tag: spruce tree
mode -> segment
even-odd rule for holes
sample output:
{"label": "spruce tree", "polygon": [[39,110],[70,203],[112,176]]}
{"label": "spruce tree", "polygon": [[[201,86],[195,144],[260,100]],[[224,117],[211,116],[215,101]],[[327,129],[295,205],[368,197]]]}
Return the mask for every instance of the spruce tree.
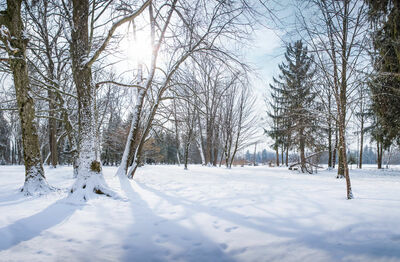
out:
{"label": "spruce tree", "polygon": [[274,79],[274,85],[270,85],[273,94],[274,104],[273,111],[270,116],[274,115],[273,120],[277,123],[277,127],[271,133],[281,138],[283,144],[287,150],[286,153],[287,156],[289,147],[296,148],[300,155],[300,167],[302,172],[312,172],[312,168],[307,167],[307,161],[305,153],[306,148],[314,149],[317,139],[317,125],[316,125],[318,106],[315,100],[316,94],[313,90],[313,79],[314,71],[312,67],[312,57],[308,55],[307,47],[303,45],[302,41],[297,41],[293,44],[288,44],[285,56],[285,62],[279,65],[281,73],[277,79]]}
{"label": "spruce tree", "polygon": [[378,118],[377,120],[383,129],[382,132],[390,139],[397,139],[398,144],[400,140],[400,63],[400,1],[388,0],[377,1],[369,0],[365,0],[369,5],[369,16],[374,27],[373,38],[374,47],[377,52],[374,65],[376,70],[376,74],[373,78],[370,84],[372,95],[372,108]]}

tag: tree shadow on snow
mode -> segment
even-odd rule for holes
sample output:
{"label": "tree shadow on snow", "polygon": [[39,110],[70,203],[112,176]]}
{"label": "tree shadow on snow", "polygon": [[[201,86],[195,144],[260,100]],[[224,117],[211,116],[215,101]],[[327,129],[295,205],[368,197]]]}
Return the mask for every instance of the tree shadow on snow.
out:
{"label": "tree shadow on snow", "polygon": [[[303,258],[301,253],[297,253],[296,249],[303,247],[307,247],[312,250],[319,250],[330,257],[333,261],[338,261],[343,260],[346,256],[358,255],[362,257],[366,256],[370,259],[385,258],[385,259],[396,258],[400,258],[400,236],[387,231],[383,220],[380,224],[373,224],[360,221],[361,222],[335,230],[325,230],[313,225],[304,225],[304,220],[312,221],[314,216],[325,213],[324,208],[318,203],[309,199],[304,195],[301,194],[297,196],[304,199],[304,205],[311,205],[316,211],[307,213],[307,216],[302,216],[304,206],[298,206],[288,215],[283,216],[269,211],[266,207],[265,212],[269,217],[251,217],[222,208],[213,208],[191,200],[178,198],[159,191],[139,182],[136,183],[144,190],[151,192],[175,206],[181,206],[190,213],[193,214],[201,212],[217,218],[225,220],[237,225],[253,229],[265,233],[290,239],[276,242],[264,241],[260,240],[260,245],[261,253],[266,254],[262,259],[274,260],[273,257],[267,258],[277,250],[281,250],[281,254],[275,258],[277,260],[293,259],[295,256],[298,261],[310,259],[310,253],[305,252]],[[235,249],[229,254],[234,255]],[[190,218],[190,214],[186,215]]]}
{"label": "tree shadow on snow", "polygon": [[0,229],[0,251],[6,250],[24,241],[27,241],[36,237],[42,234],[42,232],[59,224],[64,221],[72,215],[77,209],[81,209],[83,205],[74,205],[69,203],[64,200],[66,199],[62,199],[57,201],[38,213],[28,217],[18,220],[11,224]]}
{"label": "tree shadow on snow", "polygon": [[[157,215],[154,211],[133,187],[128,179],[120,177],[121,188],[129,198],[132,206],[132,211],[135,222],[123,243],[124,255],[119,259],[122,261],[166,261],[174,260],[185,261],[236,261],[223,251],[226,247],[222,244],[217,244],[202,234],[201,230],[195,227],[180,225],[178,219],[167,219]],[[139,184],[133,184],[134,188]]]}

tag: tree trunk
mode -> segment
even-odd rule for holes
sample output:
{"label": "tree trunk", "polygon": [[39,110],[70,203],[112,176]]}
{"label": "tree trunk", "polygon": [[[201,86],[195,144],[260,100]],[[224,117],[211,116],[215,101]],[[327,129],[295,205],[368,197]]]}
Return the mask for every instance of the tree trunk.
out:
{"label": "tree trunk", "polygon": [[256,151],[257,143],[255,143],[254,150],[253,165],[254,166],[256,166],[257,162],[256,164],[256,156],[257,158],[256,153]]}
{"label": "tree trunk", "polygon": [[285,163],[286,167],[290,166],[288,165],[289,161],[289,146],[287,146],[286,149]]}
{"label": "tree trunk", "polygon": [[383,148],[382,143],[381,143],[377,141],[377,167],[378,169],[382,169],[382,164],[383,152]]}
{"label": "tree trunk", "polygon": [[217,166],[218,157],[219,149],[219,129],[218,127],[214,130],[213,149],[213,166]]}
{"label": "tree trunk", "polygon": [[300,141],[299,145],[300,155],[300,160],[302,174],[303,173],[307,171],[306,166],[305,149],[305,139],[303,135],[303,131],[302,129],[299,133]]}
{"label": "tree trunk", "polygon": [[190,144],[188,140],[185,144],[185,151],[184,155],[185,153],[184,160],[184,169],[187,170],[188,168],[188,158],[189,148]]}
{"label": "tree trunk", "polygon": [[278,168],[280,163],[279,162],[279,149],[277,145],[275,149],[276,153],[276,165]]}
{"label": "tree trunk", "polygon": [[208,120],[206,131],[206,142],[205,155],[206,165],[211,166],[212,150],[212,129],[211,125]]}
{"label": "tree trunk", "polygon": [[[196,140],[196,144],[197,144],[201,159],[203,167],[206,163],[204,155],[204,152],[202,144],[203,144],[202,141],[200,141]],[[201,135],[199,139],[201,140]]]}
{"label": "tree trunk", "polygon": [[330,92],[329,90],[328,99],[328,168],[333,168],[332,157],[332,131],[331,114],[331,97]]}
{"label": "tree trunk", "polygon": [[89,0],[73,0],[73,25],[76,27],[72,29],[70,49],[72,61],[72,67],[73,79],[77,90],[78,102],[78,161],[79,165],[77,179],[70,192],[79,200],[87,200],[94,194],[103,194],[111,197],[112,193],[106,186],[101,169],[101,164],[99,160],[99,155],[96,136],[95,105],[95,87],[93,86],[91,66],[87,64],[87,57],[90,49],[89,42],[88,20],[89,16]]}
{"label": "tree trunk", "polygon": [[52,117],[56,116],[54,114],[55,107],[54,103],[55,97],[53,92],[49,90],[48,92],[48,96],[50,100],[49,103],[49,116],[50,118],[48,122],[49,130],[49,139],[50,159],[50,163],[53,168],[56,168],[58,161],[57,139],[57,123],[55,119]]}
{"label": "tree trunk", "polygon": [[180,166],[181,163],[179,151],[180,147],[180,144],[178,130],[178,125],[176,103],[174,98],[173,102],[173,106],[174,120],[175,132],[175,136],[176,150],[177,150],[176,154],[178,166]]}
{"label": "tree trunk", "polygon": [[342,178],[345,176],[344,165],[345,167],[345,162],[348,162],[344,159],[343,158],[343,154],[342,152],[343,148],[341,147],[342,143],[340,137],[339,140],[339,145],[338,152],[339,150],[338,161],[338,167],[337,178]]}
{"label": "tree trunk", "polygon": [[335,144],[332,155],[332,168],[334,169],[336,165],[337,147],[338,149],[338,131],[336,126],[335,131]]}
{"label": "tree trunk", "polygon": [[363,116],[361,122],[360,138],[359,161],[359,168],[362,169],[363,153],[363,147],[364,131],[364,123]]}
{"label": "tree trunk", "polygon": [[339,119],[339,137],[340,147],[342,159],[341,163],[343,166],[343,171],[346,179],[347,199],[353,199],[353,197],[347,161],[346,150],[347,150],[345,137],[346,119],[347,93],[347,51],[348,53],[347,45],[348,23],[348,14],[349,0],[344,0],[344,11],[343,24],[342,55],[342,60],[341,81],[338,107]]}
{"label": "tree trunk", "polygon": [[26,49],[28,41],[25,37],[24,32],[24,26],[21,15],[21,0],[7,0],[7,10],[0,15],[1,34],[0,39],[4,42],[5,48],[9,56],[9,62],[10,68],[13,74],[14,84],[21,127],[23,153],[25,168],[25,182],[22,191],[26,195],[30,195],[39,194],[47,192],[51,189],[47,183],[45,178],[40,151],[39,141],[35,121],[35,114],[34,101],[30,94],[31,90],[30,88],[26,58]]}

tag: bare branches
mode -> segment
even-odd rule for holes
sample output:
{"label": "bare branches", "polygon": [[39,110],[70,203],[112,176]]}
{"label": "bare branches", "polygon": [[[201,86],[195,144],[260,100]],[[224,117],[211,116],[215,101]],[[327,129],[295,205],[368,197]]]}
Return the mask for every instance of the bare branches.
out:
{"label": "bare branches", "polygon": [[112,37],[116,29],[123,24],[130,21],[134,19],[138,16],[148,7],[151,2],[151,0],[146,0],[135,12],[127,16],[122,18],[113,24],[109,30],[105,38],[100,46],[88,60],[84,65],[81,66],[86,67],[90,67],[99,57],[103,51],[104,51]]}

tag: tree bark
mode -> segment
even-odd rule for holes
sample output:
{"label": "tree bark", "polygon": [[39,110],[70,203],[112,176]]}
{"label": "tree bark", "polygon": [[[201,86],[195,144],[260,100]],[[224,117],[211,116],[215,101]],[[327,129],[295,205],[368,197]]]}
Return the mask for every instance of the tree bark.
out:
{"label": "tree bark", "polygon": [[359,161],[359,168],[362,169],[363,153],[363,148],[364,132],[364,119],[362,115],[361,123],[360,138]]}
{"label": "tree bark", "polygon": [[276,165],[278,168],[280,163],[279,162],[279,149],[277,145],[275,149],[276,153]]}
{"label": "tree bark", "polygon": [[299,146],[300,152],[300,160],[302,174],[303,173],[307,171],[306,166],[305,149],[305,139],[303,134],[303,130],[300,130],[299,134],[300,140]]}
{"label": "tree bark", "polygon": [[25,169],[25,182],[21,191],[26,195],[31,195],[44,193],[49,191],[52,188],[47,184],[43,168],[37,131],[35,123],[35,114],[34,101],[31,95],[31,88],[29,82],[28,71],[26,59],[26,51],[28,40],[24,33],[24,26],[21,15],[21,0],[7,0],[7,10],[0,13],[0,20],[1,30],[0,39],[4,42],[9,58],[8,60],[13,76],[21,128],[23,153]]}
{"label": "tree bark", "polygon": [[72,61],[72,70],[74,83],[77,90],[78,102],[78,172],[77,179],[70,192],[76,196],[79,200],[88,200],[94,194],[103,194],[109,196],[114,195],[106,186],[102,172],[98,149],[96,132],[95,109],[95,100],[96,90],[93,84],[91,66],[88,62],[88,55],[90,50],[88,22],[89,14],[89,0],[73,0],[73,22],[74,28],[72,28],[71,37],[70,50]]}
{"label": "tree bark", "polygon": [[332,130],[331,113],[331,95],[329,90],[328,97],[328,167],[331,168],[333,167],[332,158]]}
{"label": "tree bark", "polygon": [[383,148],[382,143],[377,141],[377,167],[378,169],[382,169],[382,164],[383,152]]}

